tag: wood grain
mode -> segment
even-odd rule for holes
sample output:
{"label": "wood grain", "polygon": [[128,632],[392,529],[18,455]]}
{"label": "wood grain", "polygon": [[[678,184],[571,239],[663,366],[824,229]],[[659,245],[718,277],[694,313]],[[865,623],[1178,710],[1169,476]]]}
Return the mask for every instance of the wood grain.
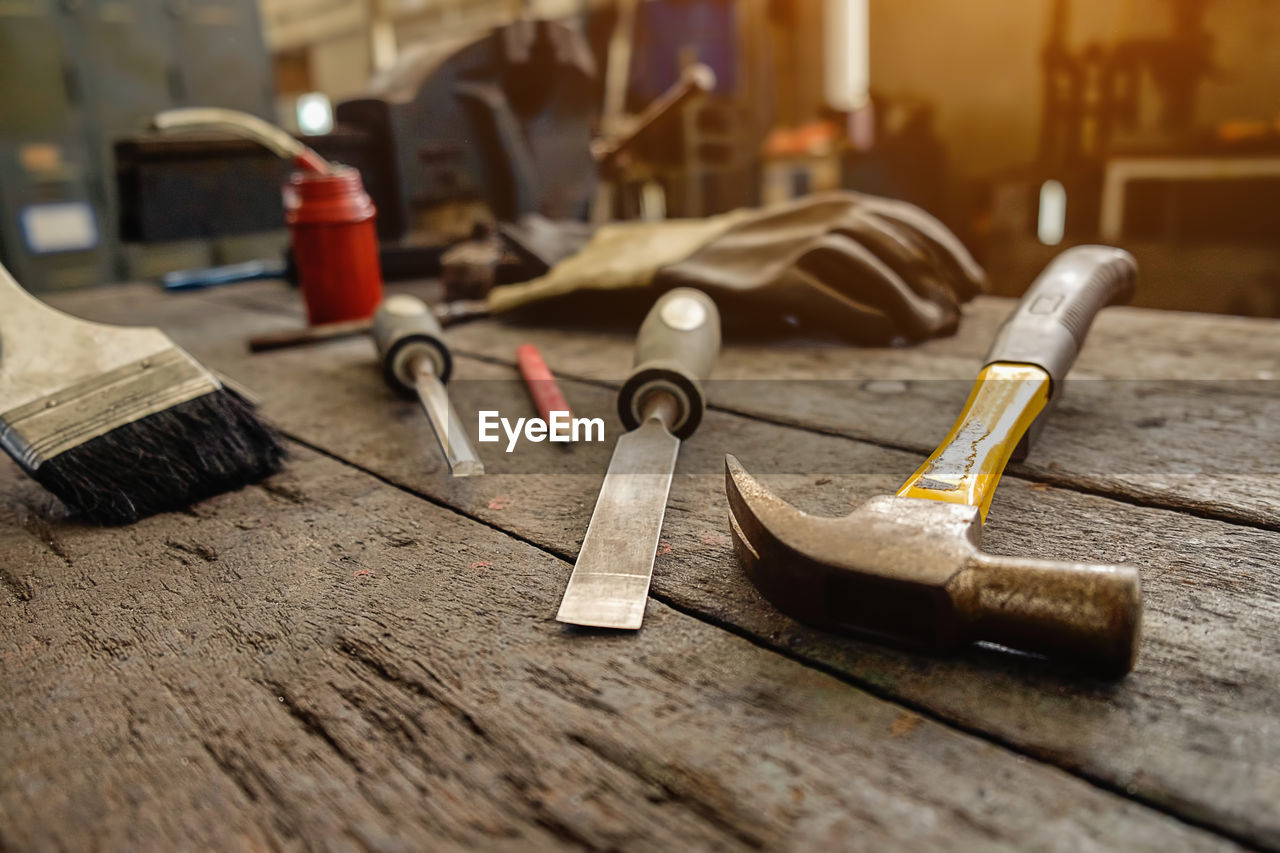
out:
{"label": "wood grain", "polygon": [[[1280,452],[1273,424],[1280,422],[1280,350],[1273,321],[1119,307],[1103,311],[1031,457],[1012,470],[1040,482],[1280,530]],[[727,347],[706,387],[712,406],[761,419],[839,434],[918,453],[931,452],[964,401],[995,330],[1015,303],[1008,299],[980,298],[968,307],[958,335],[908,348],[861,348],[795,341]],[[588,330],[563,331],[482,321],[449,330],[455,351],[509,363],[520,342],[535,342],[558,374],[617,385],[630,369],[631,337]],[[208,295],[221,303],[300,317],[296,294],[272,283],[259,283]],[[408,286],[417,292],[434,293],[433,286]]]}
{"label": "wood grain", "polygon": [[658,603],[651,606],[646,629],[638,634],[576,632],[549,619],[571,566],[552,555],[299,447],[290,471],[268,482],[123,529],[93,529],[49,517],[44,496],[7,462],[0,469],[0,546],[6,555],[9,594],[0,599],[1,672],[8,691],[0,710],[0,845],[5,849],[551,849],[555,848],[714,849],[852,846],[900,849],[1075,849],[1111,846],[1171,850],[1224,849],[1224,841],[897,706]]}
{"label": "wood grain", "polygon": [[[1037,443],[1036,454],[1013,470],[1039,481],[1280,530],[1280,454],[1273,424],[1280,422],[1280,354],[1274,325],[1262,321],[1110,308],[1099,316],[1083,353]],[[860,349],[831,345],[734,346],[725,350],[706,389],[713,406],[763,419],[843,435],[927,454],[947,431],[968,394],[996,325],[1013,306],[1010,300],[981,299],[967,311],[960,335],[906,349]],[[623,336],[515,328],[489,323],[460,327],[451,335],[456,351],[503,360],[526,338],[536,344],[559,374],[616,384],[630,366],[630,341]]]}
{"label": "wood grain", "polygon": [[[873,441],[849,440],[851,432],[820,421],[820,407],[792,397],[772,408],[804,424],[801,429],[715,412],[682,453],[655,579],[656,598],[916,710],[1247,843],[1280,848],[1280,727],[1280,644],[1271,628],[1280,598],[1274,555],[1280,551],[1273,509],[1276,479],[1270,472],[1242,478],[1206,469],[1195,482],[1166,482],[1159,489],[1135,490],[1113,478],[1092,482],[1080,470],[1153,446],[1109,412],[1083,423],[1068,417],[1056,436],[1054,423],[1072,410],[1059,408],[1032,461],[998,491],[986,537],[992,552],[1134,563],[1142,569],[1148,609],[1146,640],[1138,672],[1117,686],[1090,682],[1031,662],[979,650],[951,660],[928,659],[806,629],[775,613],[740,573],[728,548],[721,470],[723,450],[731,449],[781,493],[806,509],[837,515],[870,494],[892,490],[920,459],[914,443],[933,417],[939,436],[955,413],[947,392],[933,399],[909,377],[927,363],[940,375],[966,376],[983,348],[963,335],[910,351],[795,346],[773,352],[727,349],[720,375],[767,368],[780,377],[844,371],[846,378],[908,377],[894,405],[876,404],[876,419],[857,410]],[[370,344],[358,341],[248,358],[193,313],[168,316],[167,327],[194,351],[263,394],[270,415],[296,436],[441,504],[572,560],[582,539],[607,458],[608,448],[525,445],[511,456],[481,444],[489,476],[470,482],[445,477],[422,416],[379,384]],[[1227,412],[1268,412],[1265,380],[1267,349],[1258,322],[1116,310],[1102,315],[1080,365],[1159,382],[1161,375],[1233,381]],[[478,407],[533,413],[507,366],[515,341],[534,340],[555,371],[593,380],[563,384],[576,413],[610,417],[609,436],[617,435],[608,383],[626,372],[631,343],[622,336],[514,329],[488,323],[450,330],[450,338],[484,359],[461,358],[454,393],[468,421]],[[1222,425],[1209,410],[1200,420],[1172,420],[1164,445],[1194,462],[1209,452],[1228,459],[1240,448],[1214,431]],[[264,288],[214,300],[231,315],[245,299],[244,322],[262,324],[264,311],[292,311],[279,292]],[[995,325],[1007,303],[983,301],[971,313],[969,328]],[[1074,458],[1034,467],[1053,446],[1074,440],[1081,452]],[[129,310],[123,300],[92,308],[106,320]],[[1139,344],[1105,332],[1108,323],[1133,329]],[[901,412],[895,432],[887,431],[884,412]],[[1174,408],[1186,402],[1172,393],[1159,405]],[[1222,358],[1195,354],[1211,344]]]}

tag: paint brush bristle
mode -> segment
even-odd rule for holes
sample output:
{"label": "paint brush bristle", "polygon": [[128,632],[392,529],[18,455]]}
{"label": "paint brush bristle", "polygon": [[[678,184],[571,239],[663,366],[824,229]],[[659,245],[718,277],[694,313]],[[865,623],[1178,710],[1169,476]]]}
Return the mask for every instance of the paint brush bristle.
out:
{"label": "paint brush bristle", "polygon": [[280,469],[286,452],[279,436],[260,419],[251,403],[228,388],[159,329],[105,325],[71,317],[33,298],[0,266],[0,445],[24,470],[84,518],[101,523],[127,523],[157,512],[183,508],[195,501],[259,480]]}
{"label": "paint brush bristle", "polygon": [[253,406],[228,389],[222,388],[114,429],[47,460],[32,472],[33,477],[84,519],[103,524],[126,524],[159,512],[181,509],[196,501],[261,480],[281,469],[286,453],[279,435],[256,414]]}

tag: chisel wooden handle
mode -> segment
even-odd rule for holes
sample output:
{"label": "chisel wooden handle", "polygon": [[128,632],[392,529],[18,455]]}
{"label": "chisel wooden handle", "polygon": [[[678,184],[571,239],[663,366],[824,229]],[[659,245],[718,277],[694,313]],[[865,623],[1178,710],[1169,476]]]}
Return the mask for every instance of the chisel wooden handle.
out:
{"label": "chisel wooden handle", "polygon": [[672,433],[683,440],[696,430],[705,408],[705,397],[700,384],[709,374],[720,349],[720,319],[715,303],[703,292],[689,288],[677,288],[663,295],[648,313],[638,333],[634,369],[619,392],[618,403],[620,417],[628,431],[640,425],[647,400],[655,392],[662,391],[671,395],[677,403],[677,413],[669,427]]}
{"label": "chisel wooden handle", "polygon": [[380,357],[383,361],[385,377],[390,386],[410,395],[415,392],[415,379],[411,365],[420,355],[428,358],[441,382],[447,382],[452,371],[452,357],[442,338],[442,329],[432,310],[421,300],[405,294],[395,294],[386,298],[373,317],[372,335]]}
{"label": "chisel wooden handle", "polygon": [[1104,307],[1129,301],[1134,293],[1137,270],[1136,263],[1130,254],[1121,249],[1102,246],[1079,246],[1063,252],[1044,270],[1021,299],[1015,311],[1001,326],[984,364],[1005,363],[1033,364],[1044,369],[1051,378],[1050,396],[1055,396],[1076,358],[1095,316]]}

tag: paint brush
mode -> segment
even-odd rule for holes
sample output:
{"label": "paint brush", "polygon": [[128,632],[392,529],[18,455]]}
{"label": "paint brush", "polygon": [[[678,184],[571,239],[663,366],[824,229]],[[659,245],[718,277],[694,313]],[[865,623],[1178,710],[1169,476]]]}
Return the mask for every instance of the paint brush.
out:
{"label": "paint brush", "polygon": [[278,435],[258,417],[253,406],[228,388],[158,329],[113,326],[84,321],[62,313],[33,298],[0,266],[0,443],[25,471],[82,517],[98,523],[122,524],[162,511],[183,508],[198,500],[259,480],[280,469],[286,453]]}

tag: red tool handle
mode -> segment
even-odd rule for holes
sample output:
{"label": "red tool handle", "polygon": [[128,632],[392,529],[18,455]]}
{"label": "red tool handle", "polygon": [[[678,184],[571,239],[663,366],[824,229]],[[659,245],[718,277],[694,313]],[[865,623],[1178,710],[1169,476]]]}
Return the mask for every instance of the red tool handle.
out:
{"label": "red tool handle", "polygon": [[531,344],[522,344],[516,352],[518,366],[541,417],[549,422],[553,411],[571,412],[568,404],[553,375],[536,347]]}

